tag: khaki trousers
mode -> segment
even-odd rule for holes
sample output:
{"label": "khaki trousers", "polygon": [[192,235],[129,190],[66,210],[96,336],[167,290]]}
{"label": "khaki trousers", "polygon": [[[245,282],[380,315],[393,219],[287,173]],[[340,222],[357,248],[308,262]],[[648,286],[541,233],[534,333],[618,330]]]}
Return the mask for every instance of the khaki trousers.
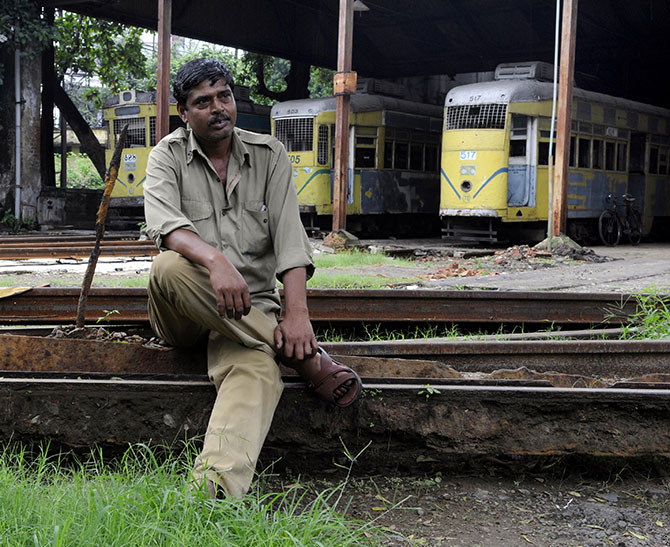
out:
{"label": "khaki trousers", "polygon": [[189,347],[208,337],[208,373],[217,390],[217,397],[210,417],[202,451],[194,463],[193,476],[198,486],[208,478],[222,487],[228,496],[240,496],[247,492],[252,481],[257,460],[283,389],[279,368],[275,360],[274,335],[277,319],[274,313],[266,314],[253,306],[248,315],[239,320],[222,318],[218,312],[207,269],[191,262],[173,251],[164,251],[153,260],[148,289],[150,322],[155,333],[171,345],[179,347]]}

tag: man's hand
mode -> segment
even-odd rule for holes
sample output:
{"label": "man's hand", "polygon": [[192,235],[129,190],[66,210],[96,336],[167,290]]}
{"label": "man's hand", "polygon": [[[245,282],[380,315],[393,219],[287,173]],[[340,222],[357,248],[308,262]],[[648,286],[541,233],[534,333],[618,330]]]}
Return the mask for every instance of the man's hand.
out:
{"label": "man's hand", "polygon": [[282,357],[290,361],[300,361],[316,355],[318,347],[309,318],[308,308],[306,302],[306,270],[302,266],[288,270],[283,273],[282,280],[284,287],[284,319],[275,330],[275,338],[276,348]]}
{"label": "man's hand", "polygon": [[249,313],[251,308],[251,300],[248,286],[241,274],[236,269],[222,254],[214,258],[208,267],[210,274],[210,279],[216,298],[218,311],[221,317],[225,316],[238,320]]}
{"label": "man's hand", "polygon": [[288,360],[302,361],[307,358],[312,357],[316,354],[318,347],[309,318],[308,310],[305,308],[304,310],[287,313],[286,318],[275,328],[275,337],[276,349],[282,356]]}

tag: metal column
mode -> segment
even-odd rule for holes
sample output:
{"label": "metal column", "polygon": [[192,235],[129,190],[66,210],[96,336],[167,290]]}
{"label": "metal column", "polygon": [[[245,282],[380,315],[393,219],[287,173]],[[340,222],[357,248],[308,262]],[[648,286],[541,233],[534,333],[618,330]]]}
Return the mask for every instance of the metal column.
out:
{"label": "metal column", "polygon": [[169,133],[169,110],[170,92],[169,88],[170,72],[171,19],[171,12],[172,0],[159,0],[158,5],[158,52],[157,85],[156,142],[157,142]]}

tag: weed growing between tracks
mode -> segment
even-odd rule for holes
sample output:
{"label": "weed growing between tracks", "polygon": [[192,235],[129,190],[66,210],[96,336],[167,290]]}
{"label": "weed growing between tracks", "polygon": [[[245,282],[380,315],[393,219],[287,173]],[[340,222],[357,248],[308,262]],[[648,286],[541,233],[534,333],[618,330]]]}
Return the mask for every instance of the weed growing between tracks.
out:
{"label": "weed growing between tracks", "polygon": [[623,327],[623,331],[621,335],[621,339],[665,339],[670,338],[670,310],[668,301],[660,294],[656,287],[652,286],[641,293],[633,296],[638,300],[638,311],[629,318],[629,323]]}
{"label": "weed growing between tracks", "polygon": [[162,454],[144,445],[132,445],[119,460],[105,461],[100,453],[92,452],[87,459],[61,453],[51,455],[45,447],[32,454],[24,445],[12,444],[0,448],[0,537],[4,545],[212,545],[230,546],[375,545],[381,537],[379,527],[349,518],[341,505],[344,484],[306,496],[305,491],[296,487],[287,487],[276,493],[263,493],[264,480],[262,476],[255,482],[251,493],[239,500],[211,501],[204,491],[191,490],[188,480],[196,449],[188,445],[181,455]]}

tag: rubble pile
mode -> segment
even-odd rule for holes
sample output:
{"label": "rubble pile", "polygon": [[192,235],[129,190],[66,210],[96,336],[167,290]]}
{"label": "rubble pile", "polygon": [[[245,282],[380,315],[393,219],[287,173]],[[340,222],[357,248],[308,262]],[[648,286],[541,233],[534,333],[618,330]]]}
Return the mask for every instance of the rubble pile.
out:
{"label": "rubble pile", "polygon": [[499,272],[493,272],[481,267],[473,267],[472,263],[468,261],[460,265],[456,262],[452,263],[445,267],[439,268],[437,271],[427,275],[419,275],[418,277],[422,279],[442,279],[454,277],[469,277],[487,275],[497,275]]}

